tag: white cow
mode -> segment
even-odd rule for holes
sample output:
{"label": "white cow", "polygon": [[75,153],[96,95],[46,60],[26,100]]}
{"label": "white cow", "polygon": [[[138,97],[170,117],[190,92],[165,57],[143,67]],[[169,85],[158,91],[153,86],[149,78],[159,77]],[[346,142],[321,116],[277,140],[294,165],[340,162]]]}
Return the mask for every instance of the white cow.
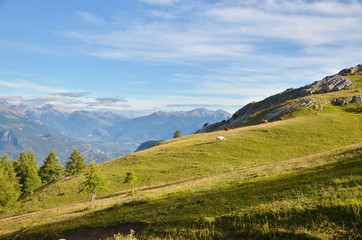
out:
{"label": "white cow", "polygon": [[226,141],[226,138],[223,136],[217,136],[216,139],[217,142],[222,141]]}

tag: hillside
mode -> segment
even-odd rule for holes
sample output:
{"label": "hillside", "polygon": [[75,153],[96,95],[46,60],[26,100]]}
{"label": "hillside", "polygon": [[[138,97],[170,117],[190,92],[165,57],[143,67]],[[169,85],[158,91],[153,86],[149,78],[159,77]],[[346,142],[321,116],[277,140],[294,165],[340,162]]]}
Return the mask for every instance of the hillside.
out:
{"label": "hillside", "polygon": [[[198,131],[199,132],[207,132],[221,130],[226,127],[228,128],[237,127],[255,124],[259,124],[261,120],[274,121],[283,119],[282,117],[291,113],[298,109],[306,107],[317,111],[321,111],[331,103],[335,105],[345,105],[351,102],[357,102],[362,100],[362,93],[358,89],[361,87],[360,78],[359,78],[362,74],[362,64],[341,71],[333,76],[328,76],[321,80],[297,89],[290,88],[278,94],[269,97],[261,101],[250,103],[237,111],[229,120],[225,120],[208,126]],[[344,91],[342,92],[343,99],[339,99],[339,94],[330,94],[330,96],[324,95],[327,93],[338,92],[345,89],[351,90],[348,93]],[[356,82],[352,80],[359,80]]]}
{"label": "hillside", "polygon": [[[98,227],[115,228],[118,232],[127,233],[131,227],[138,231],[142,238],[159,237],[163,239],[361,239],[362,227],[361,214],[362,200],[362,132],[361,101],[348,101],[362,92],[362,75],[346,76],[353,81],[349,89],[298,98],[275,105],[299,103],[315,98],[314,103],[324,102],[322,108],[317,104],[300,106],[280,115],[281,121],[274,121],[268,124],[252,124],[227,131],[217,131],[190,135],[162,142],[151,148],[100,164],[107,183],[106,188],[98,194],[95,209],[89,209],[89,195],[79,193],[79,185],[82,180],[82,175],[72,176],[48,185],[19,201],[18,205],[2,215],[0,222],[0,239],[7,239],[23,231],[16,239],[71,239],[81,232],[85,238],[92,239],[86,232],[100,231]],[[137,184],[138,192],[134,197],[130,192],[130,186],[123,183],[126,171],[134,171],[139,179]],[[228,141],[216,143],[215,137],[222,134]],[[335,104],[346,99],[346,104]]]}

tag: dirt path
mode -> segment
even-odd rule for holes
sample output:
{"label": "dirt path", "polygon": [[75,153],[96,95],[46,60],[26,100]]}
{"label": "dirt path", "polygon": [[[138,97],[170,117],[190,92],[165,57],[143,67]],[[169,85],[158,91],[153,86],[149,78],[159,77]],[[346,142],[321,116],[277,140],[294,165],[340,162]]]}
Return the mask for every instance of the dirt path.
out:
{"label": "dirt path", "polygon": [[116,226],[101,227],[83,228],[79,228],[68,232],[54,239],[55,240],[63,239],[68,240],[103,240],[109,237],[113,237],[113,236],[118,234],[119,233],[125,235],[131,234],[130,233],[131,228],[136,234],[137,234],[141,232],[146,228],[148,224],[139,222],[137,223],[122,223]]}

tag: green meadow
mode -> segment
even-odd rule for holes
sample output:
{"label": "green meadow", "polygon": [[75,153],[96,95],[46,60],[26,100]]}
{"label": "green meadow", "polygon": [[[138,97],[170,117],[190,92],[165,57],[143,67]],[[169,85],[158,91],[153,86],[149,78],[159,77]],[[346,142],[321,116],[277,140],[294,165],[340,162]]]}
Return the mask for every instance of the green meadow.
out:
{"label": "green meadow", "polygon": [[[106,182],[106,186],[97,196],[95,209],[89,208],[90,195],[79,192],[79,186],[84,177],[80,174],[68,177],[45,186],[33,194],[23,197],[16,206],[1,215],[0,222],[0,239],[50,239],[54,239],[71,230],[84,227],[116,226],[120,224],[146,224],[145,230],[136,235],[142,239],[361,239],[362,229],[361,213],[362,203],[362,123],[360,103],[351,103],[343,107],[327,104],[320,108],[302,108],[283,116],[281,121],[237,128],[232,130],[189,135],[161,143],[149,149],[99,164]],[[356,92],[357,88],[329,94],[322,94],[315,97],[320,100],[360,94]],[[136,194],[132,194],[129,185],[123,183],[127,171],[133,171],[138,177]],[[221,135],[227,138],[226,142],[216,142],[216,137]],[[355,77],[357,84],[361,83],[362,77]]]}

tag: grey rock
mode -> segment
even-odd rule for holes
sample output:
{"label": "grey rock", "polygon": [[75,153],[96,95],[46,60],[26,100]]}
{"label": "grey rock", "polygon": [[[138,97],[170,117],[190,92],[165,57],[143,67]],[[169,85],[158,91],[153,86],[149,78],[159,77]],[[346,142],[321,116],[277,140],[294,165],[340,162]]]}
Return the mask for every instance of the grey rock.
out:
{"label": "grey rock", "polygon": [[335,75],[331,76],[329,76],[319,81],[317,81],[310,85],[308,85],[301,91],[304,91],[304,95],[313,94],[318,94],[339,91],[350,88],[355,85],[354,81],[351,80],[341,76]]}
{"label": "grey rock", "polygon": [[341,70],[337,75],[346,76],[353,75],[357,74],[355,75],[362,75],[362,64],[360,64],[355,67],[353,67]]}
{"label": "grey rock", "polygon": [[342,106],[346,105],[350,103],[355,103],[361,101],[362,101],[362,95],[355,95],[357,96],[352,96],[348,97],[338,98],[331,100],[331,102],[333,105]]}
{"label": "grey rock", "polygon": [[351,103],[355,103],[361,101],[362,101],[362,95],[356,95],[358,96],[353,96],[351,101],[349,102]]}

